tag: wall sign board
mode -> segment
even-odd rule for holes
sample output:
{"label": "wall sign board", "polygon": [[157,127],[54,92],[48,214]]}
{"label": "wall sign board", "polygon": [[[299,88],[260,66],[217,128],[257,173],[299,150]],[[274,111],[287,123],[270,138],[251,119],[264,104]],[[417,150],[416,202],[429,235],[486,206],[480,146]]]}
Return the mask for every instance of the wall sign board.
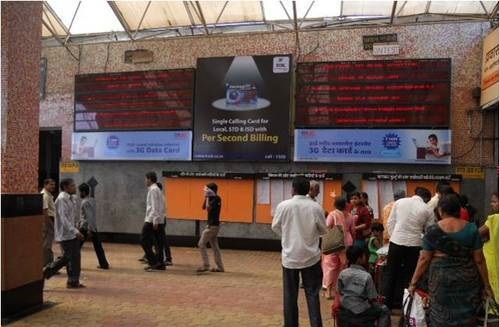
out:
{"label": "wall sign board", "polygon": [[197,63],[193,152],[193,160],[254,161],[289,161],[290,106],[292,63],[291,55],[269,55],[267,56],[256,56],[209,58],[200,58]]}
{"label": "wall sign board", "polygon": [[194,70],[190,69],[174,70],[109,73],[78,75],[75,78],[75,89],[74,128],[75,132],[88,131],[139,130],[191,129],[192,125],[192,112],[194,77]]}
{"label": "wall sign board", "polygon": [[386,163],[435,164],[449,165],[451,161],[451,130],[440,130],[391,129],[296,129],[295,134],[295,161],[310,162],[353,162]]}
{"label": "wall sign board", "polygon": [[431,128],[438,127],[443,128],[449,126],[451,59],[406,59],[398,60],[350,61],[313,63],[299,63],[297,69],[296,112],[296,127],[317,127],[345,128],[350,127],[373,127]]}

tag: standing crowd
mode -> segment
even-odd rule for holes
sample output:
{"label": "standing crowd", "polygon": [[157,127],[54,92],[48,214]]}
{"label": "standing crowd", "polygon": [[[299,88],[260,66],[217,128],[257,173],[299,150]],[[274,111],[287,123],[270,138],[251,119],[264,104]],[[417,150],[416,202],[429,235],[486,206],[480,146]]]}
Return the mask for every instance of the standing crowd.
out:
{"label": "standing crowd", "polygon": [[[404,288],[413,295],[417,288],[428,292],[430,301],[429,326],[476,326],[476,318],[484,297],[498,300],[499,290],[499,201],[497,192],[493,194],[491,200],[492,213],[482,225],[475,216],[476,212],[463,196],[458,195],[447,182],[439,183],[434,197],[427,188],[415,188],[415,195],[406,198],[405,192],[395,192],[393,201],[385,206],[382,217],[375,218],[366,193],[352,193],[346,199],[333,194],[335,209],[328,214],[316,200],[320,190],[320,183],[298,176],[293,179],[293,197],[278,204],[272,222],[272,230],[281,236],[282,258],[284,327],[298,327],[298,297],[301,279],[308,307],[311,327],[322,326],[320,303],[321,290],[327,299],[334,299],[334,313],[340,321],[357,326],[371,326],[375,320],[380,327],[389,326],[391,310],[402,307]],[[76,198],[77,188],[73,179],[63,179],[60,183],[60,193],[54,202],[55,181],[47,179],[42,190],[45,221],[43,233],[44,278],[49,279],[66,265],[68,288],[84,288],[80,282],[81,248],[86,240],[91,240],[101,269],[110,269],[97,229],[95,199],[91,196],[90,187],[84,183],[78,186],[79,199]],[[147,264],[145,270],[149,272],[160,271],[173,264],[166,233],[165,202],[162,187],[153,171],[144,175],[147,188],[145,217],[140,240],[145,255],[140,260]],[[225,271],[218,242],[222,201],[215,182],[204,186],[202,207],[207,213],[207,224],[200,237],[198,245],[202,257],[197,273]],[[321,237],[334,229],[341,231],[341,246],[330,253],[321,253]],[[388,247],[385,266],[379,279],[379,250],[383,247]],[[60,244],[63,255],[54,259],[52,244],[54,240]],[[207,250],[208,242],[214,253],[215,266],[211,268]]]}
{"label": "standing crowd", "polygon": [[[434,197],[427,188],[417,187],[413,196],[407,197],[403,191],[395,192],[393,201],[385,206],[382,216],[375,218],[366,193],[354,193],[345,198],[338,197],[333,193],[335,209],[324,218],[324,209],[315,201],[311,201],[319,192],[314,183],[299,175],[293,181],[293,197],[277,205],[271,228],[281,236],[282,250],[284,322],[285,327],[298,327],[298,306],[299,278],[301,274],[309,312],[310,326],[317,327],[322,326],[319,297],[321,288],[326,299],[334,299],[333,311],[341,326],[385,326],[390,326],[391,310],[402,308],[402,300],[405,288],[412,296],[416,290],[427,293],[429,298],[429,327],[454,326],[475,327],[485,298],[498,300],[499,290],[499,202],[497,193],[493,194],[491,200],[492,213],[482,226],[476,216],[476,210],[470,206],[465,196],[457,194],[447,182],[439,182]],[[343,235],[342,246],[330,253],[321,253],[320,242],[334,229],[340,229]],[[379,254],[382,248],[389,248],[386,256]],[[386,266],[379,269],[383,260]]]}

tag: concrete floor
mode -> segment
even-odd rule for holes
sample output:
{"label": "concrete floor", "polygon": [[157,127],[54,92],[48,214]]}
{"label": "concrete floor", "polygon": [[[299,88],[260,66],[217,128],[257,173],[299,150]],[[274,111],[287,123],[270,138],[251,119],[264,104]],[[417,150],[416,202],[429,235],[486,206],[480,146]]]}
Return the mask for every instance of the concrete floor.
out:
{"label": "concrete floor", "polygon": [[[282,326],[282,287],[280,253],[268,252],[223,250],[222,254],[226,270],[226,273],[206,273],[199,275],[195,271],[200,262],[200,256],[196,248],[172,248],[174,265],[163,272],[148,273],[143,270],[144,265],[136,260],[143,254],[139,245],[111,244],[103,244],[112,269],[106,271],[96,269],[97,261],[91,243],[85,243],[82,255],[82,281],[88,288],[77,290],[65,289],[66,277],[65,271],[45,282],[44,300],[57,303],[52,307],[12,323],[12,327],[63,326],[68,327],[99,326],[137,327],[142,326],[216,326],[220,327],[251,326]],[[322,312],[324,326],[333,326],[333,321],[330,314],[332,301],[321,298]],[[303,291],[300,291],[299,301],[301,326],[308,326],[308,316]]]}

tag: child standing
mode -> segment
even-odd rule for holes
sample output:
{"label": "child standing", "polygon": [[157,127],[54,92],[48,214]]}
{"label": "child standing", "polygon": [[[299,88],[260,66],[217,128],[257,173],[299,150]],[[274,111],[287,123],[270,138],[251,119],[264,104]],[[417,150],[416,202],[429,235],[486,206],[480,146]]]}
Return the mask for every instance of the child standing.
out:
{"label": "child standing", "polygon": [[375,265],[378,258],[377,250],[383,246],[383,236],[384,228],[382,224],[378,223],[373,223],[371,226],[371,230],[372,234],[368,242],[368,248],[370,256],[369,257],[369,262],[370,272],[374,272]]}

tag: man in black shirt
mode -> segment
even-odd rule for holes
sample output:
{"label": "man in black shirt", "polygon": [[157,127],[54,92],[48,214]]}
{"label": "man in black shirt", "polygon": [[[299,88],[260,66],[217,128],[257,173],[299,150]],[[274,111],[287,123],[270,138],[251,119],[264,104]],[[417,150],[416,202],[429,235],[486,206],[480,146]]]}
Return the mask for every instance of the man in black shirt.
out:
{"label": "man in black shirt", "polygon": [[205,272],[210,270],[210,264],[206,246],[208,242],[213,250],[215,258],[216,268],[211,269],[212,272],[224,272],[224,269],[217,237],[219,231],[221,204],[221,199],[217,194],[218,186],[214,183],[209,183],[204,187],[205,197],[203,204],[203,209],[206,209],[208,213],[208,218],[207,225],[201,236],[198,244],[203,262],[203,265],[197,269],[197,272]]}

